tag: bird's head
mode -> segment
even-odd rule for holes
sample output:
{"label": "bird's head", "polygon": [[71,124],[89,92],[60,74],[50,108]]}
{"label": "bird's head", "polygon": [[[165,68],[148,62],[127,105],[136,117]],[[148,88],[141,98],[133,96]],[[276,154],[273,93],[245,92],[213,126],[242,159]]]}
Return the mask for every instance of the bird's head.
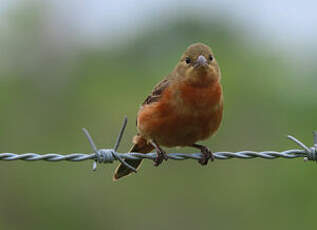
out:
{"label": "bird's head", "polygon": [[218,80],[220,76],[220,72],[219,67],[216,61],[213,53],[210,47],[202,43],[196,43],[189,46],[184,53],[181,58],[175,70],[180,73],[183,77],[190,78],[198,80],[197,78],[207,77],[214,80]]}

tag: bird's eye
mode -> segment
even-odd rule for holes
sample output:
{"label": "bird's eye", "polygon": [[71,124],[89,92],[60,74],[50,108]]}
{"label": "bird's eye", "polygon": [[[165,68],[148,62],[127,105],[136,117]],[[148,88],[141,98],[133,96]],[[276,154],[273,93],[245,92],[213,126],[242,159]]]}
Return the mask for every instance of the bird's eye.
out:
{"label": "bird's eye", "polygon": [[213,59],[213,57],[210,53],[209,58],[209,60],[212,61]]}
{"label": "bird's eye", "polygon": [[185,61],[187,64],[191,63],[191,59],[188,57],[186,57]]}

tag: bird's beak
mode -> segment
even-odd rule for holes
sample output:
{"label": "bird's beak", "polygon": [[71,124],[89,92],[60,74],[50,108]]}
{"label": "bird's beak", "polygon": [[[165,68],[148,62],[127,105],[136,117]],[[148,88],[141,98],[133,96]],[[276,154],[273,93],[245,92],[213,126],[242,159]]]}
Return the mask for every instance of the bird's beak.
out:
{"label": "bird's beak", "polygon": [[197,59],[194,65],[195,68],[199,68],[198,67],[207,65],[207,59],[202,55],[200,55]]}

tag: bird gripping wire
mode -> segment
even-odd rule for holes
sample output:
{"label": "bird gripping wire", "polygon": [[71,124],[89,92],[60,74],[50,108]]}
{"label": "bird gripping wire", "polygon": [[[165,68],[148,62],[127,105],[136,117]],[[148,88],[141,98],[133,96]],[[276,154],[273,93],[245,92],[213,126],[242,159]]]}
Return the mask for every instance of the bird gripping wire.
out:
{"label": "bird gripping wire", "polygon": [[[149,153],[145,154],[139,153],[119,153],[117,152],[127,124],[127,117],[125,117],[123,124],[116,141],[113,149],[98,149],[88,131],[84,128],[83,131],[87,138],[92,148],[94,153],[90,154],[78,153],[65,154],[65,155],[53,153],[44,154],[28,153],[21,154],[7,153],[0,153],[0,160],[7,161],[22,160],[29,161],[46,160],[44,161],[55,162],[65,160],[75,162],[87,160],[94,160],[92,169],[95,171],[97,167],[97,163],[113,163],[116,159],[135,172],[137,172],[135,168],[128,164],[124,159],[138,160],[141,159],[149,159],[154,160],[156,157],[156,153]],[[251,159],[257,157],[267,159],[285,158],[289,159],[298,158],[304,158],[305,161],[313,161],[317,162],[317,133],[315,130],[314,135],[314,145],[310,148],[294,137],[289,135],[287,137],[298,145],[302,149],[293,149],[280,152],[274,151],[264,151],[260,152],[250,151],[228,152],[217,152],[213,154],[216,159],[222,160],[234,158],[245,159]],[[178,160],[193,159],[198,160],[202,157],[201,153],[186,154],[182,153],[170,153],[167,158],[174,160]]]}

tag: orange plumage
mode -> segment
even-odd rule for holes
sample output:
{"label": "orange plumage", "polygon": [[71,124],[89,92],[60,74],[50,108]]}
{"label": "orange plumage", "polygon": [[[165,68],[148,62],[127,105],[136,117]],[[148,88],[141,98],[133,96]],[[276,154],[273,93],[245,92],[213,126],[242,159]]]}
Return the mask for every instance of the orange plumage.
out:
{"label": "orange plumage", "polygon": [[[219,127],[222,119],[223,107],[223,100],[222,87],[220,81],[221,75],[219,67],[210,48],[202,43],[197,43],[188,47],[173,71],[155,87],[151,94],[142,105],[138,113],[137,120],[138,135],[134,138],[134,144],[130,152],[135,152],[146,153],[156,149],[158,155],[155,161],[156,166],[160,164],[162,160],[167,158],[165,153],[160,146],[172,147],[177,146],[191,146],[200,149],[204,157],[199,161],[203,165],[207,164],[209,158],[213,160],[212,152],[206,147],[195,143],[198,141],[206,139],[215,133]],[[131,170],[120,164],[116,170],[114,176],[115,180],[131,173]],[[139,166],[142,160],[136,161],[128,160],[128,163],[135,167]]]}

